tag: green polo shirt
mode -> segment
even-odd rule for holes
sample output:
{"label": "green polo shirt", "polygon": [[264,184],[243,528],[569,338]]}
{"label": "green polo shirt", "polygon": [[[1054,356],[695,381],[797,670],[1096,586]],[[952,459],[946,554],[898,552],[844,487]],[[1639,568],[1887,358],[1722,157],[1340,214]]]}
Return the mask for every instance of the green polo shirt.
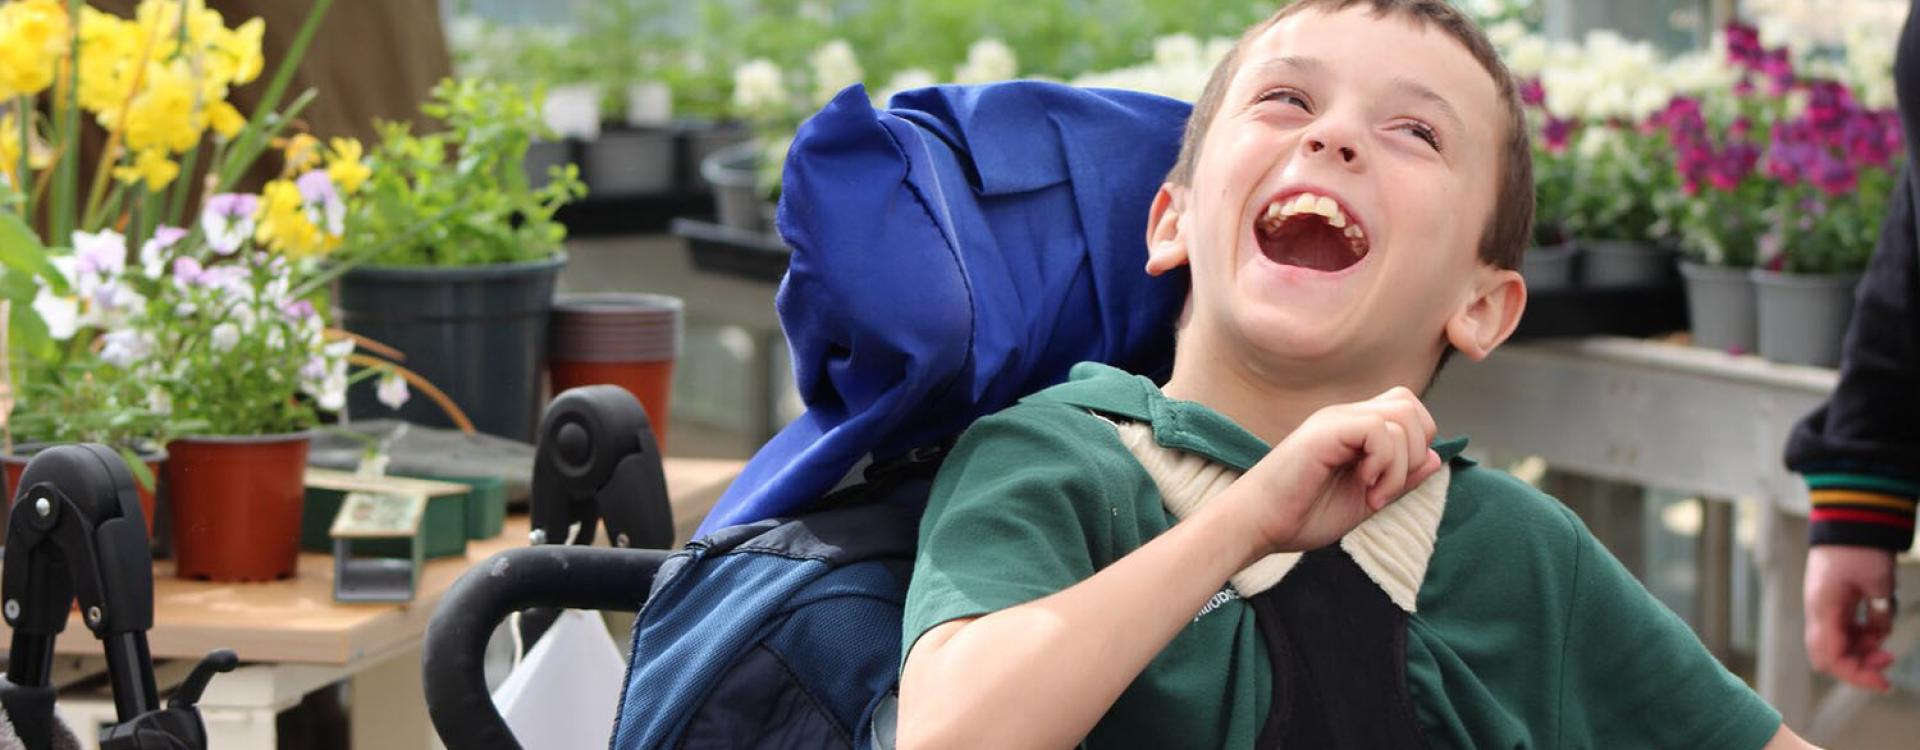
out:
{"label": "green polo shirt", "polygon": [[[1646,592],[1563,505],[1516,479],[1459,457],[1464,440],[1435,446],[1453,470],[1437,540],[1407,629],[1406,676],[1422,732],[1433,747],[1757,749],[1779,729],[1779,715],[1707,653],[1685,623]],[[1150,424],[1159,445],[1200,455],[1243,471],[1265,456],[1270,447],[1225,417],[1199,404],[1168,399],[1149,380],[1100,365],[1081,364],[1068,381],[976,423],[957,443],[937,478],[922,524],[918,556],[906,605],[905,648],[937,624],[1019,605],[1073,586],[1175,524],[1154,483],[1109,425],[1092,411]],[[1271,670],[1253,609],[1228,586],[1150,663],[1085,740],[1088,748],[1251,748],[1263,725],[1271,698]]]}

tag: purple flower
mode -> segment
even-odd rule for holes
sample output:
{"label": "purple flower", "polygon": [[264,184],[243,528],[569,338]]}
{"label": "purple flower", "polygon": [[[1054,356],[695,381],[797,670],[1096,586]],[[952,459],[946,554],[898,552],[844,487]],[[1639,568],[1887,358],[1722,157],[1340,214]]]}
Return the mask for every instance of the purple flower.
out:
{"label": "purple flower", "polygon": [[173,275],[175,283],[183,288],[202,283],[206,275],[206,271],[198,261],[190,257],[180,257],[175,259],[173,266]]}
{"label": "purple flower", "polygon": [[281,307],[283,313],[291,320],[297,322],[304,321],[316,315],[316,311],[312,303],[307,300],[301,299],[283,303]]}
{"label": "purple flower", "polygon": [[1729,23],[1725,29],[1729,61],[1736,64],[1745,65],[1757,60],[1763,52],[1758,29],[1753,26],[1737,23]]}
{"label": "purple flower", "polygon": [[1543,138],[1547,147],[1550,152],[1557,153],[1565,150],[1572,136],[1574,123],[1572,121],[1549,117],[1543,127]]}
{"label": "purple flower", "polygon": [[327,360],[319,355],[310,358],[300,371],[300,377],[303,381],[312,382],[319,382],[328,375]]}
{"label": "purple flower", "polygon": [[1829,196],[1838,196],[1851,192],[1858,184],[1858,174],[1851,166],[1827,153],[1820,153],[1816,157],[1809,176],[1814,185]]}
{"label": "purple flower", "polygon": [[1519,92],[1521,99],[1525,105],[1537,107],[1543,106],[1545,101],[1545,92],[1544,87],[1540,79],[1536,77],[1525,81],[1521,84]]}

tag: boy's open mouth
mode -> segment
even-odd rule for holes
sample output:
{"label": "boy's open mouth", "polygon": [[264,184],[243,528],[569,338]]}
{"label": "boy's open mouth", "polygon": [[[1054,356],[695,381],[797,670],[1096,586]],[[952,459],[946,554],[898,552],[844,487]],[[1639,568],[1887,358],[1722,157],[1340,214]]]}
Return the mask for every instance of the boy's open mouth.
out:
{"label": "boy's open mouth", "polygon": [[1325,272],[1336,272],[1352,266],[1365,256],[1370,248],[1364,229],[1351,220],[1333,198],[1308,192],[1299,192],[1275,200],[1254,223],[1254,234],[1263,254],[1275,263]]}

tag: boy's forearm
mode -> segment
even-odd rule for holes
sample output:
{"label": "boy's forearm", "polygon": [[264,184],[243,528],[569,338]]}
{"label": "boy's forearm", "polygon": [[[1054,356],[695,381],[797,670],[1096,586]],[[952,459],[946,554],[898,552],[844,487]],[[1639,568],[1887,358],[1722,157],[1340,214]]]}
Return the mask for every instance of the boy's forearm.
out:
{"label": "boy's forearm", "polygon": [[1083,582],[1040,600],[993,613],[950,629],[934,628],[913,647],[902,677],[900,747],[1068,748],[1083,739],[1119,696],[1233,574],[1257,557],[1244,531],[1227,514],[1201,512]]}

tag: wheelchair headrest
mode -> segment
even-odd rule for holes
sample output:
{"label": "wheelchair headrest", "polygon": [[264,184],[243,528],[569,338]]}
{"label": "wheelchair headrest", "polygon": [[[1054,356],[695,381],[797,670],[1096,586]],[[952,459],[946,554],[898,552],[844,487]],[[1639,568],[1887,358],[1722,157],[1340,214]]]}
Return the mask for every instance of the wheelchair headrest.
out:
{"label": "wheelchair headrest", "polygon": [[1185,273],[1153,278],[1144,274],[1146,221],[1152,199],[1176,157],[1189,105],[1149,94],[1024,81],[977,86],[945,86],[902,92],[885,112],[873,108],[863,87],[848,88],[800,128],[786,159],[777,226],[794,254],[776,300],[806,412],[759,451],[702,525],[702,531],[800,512],[839,483],[865,457],[882,460],[949,439],[972,421],[1064,379],[1073,363],[1092,360],[1143,373],[1161,372],[1170,365],[1173,325],[1188,289]]}

